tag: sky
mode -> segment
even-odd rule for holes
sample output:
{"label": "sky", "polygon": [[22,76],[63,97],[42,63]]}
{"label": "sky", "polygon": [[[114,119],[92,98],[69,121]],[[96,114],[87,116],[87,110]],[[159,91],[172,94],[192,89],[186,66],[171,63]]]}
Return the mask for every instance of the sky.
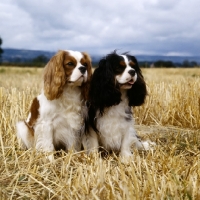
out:
{"label": "sky", "polygon": [[53,51],[70,49],[72,50],[85,51],[91,54],[106,54],[116,49],[124,52],[128,51],[136,55],[155,55],[178,56],[200,56],[200,0],[105,0],[34,0],[30,1],[26,0],[0,0],[0,37],[3,39],[2,48],[10,48]]}

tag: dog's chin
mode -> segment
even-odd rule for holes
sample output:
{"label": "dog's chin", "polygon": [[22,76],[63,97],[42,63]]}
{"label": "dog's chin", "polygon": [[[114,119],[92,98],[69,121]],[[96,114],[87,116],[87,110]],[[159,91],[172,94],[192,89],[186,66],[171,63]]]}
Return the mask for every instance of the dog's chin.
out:
{"label": "dog's chin", "polygon": [[132,88],[132,85],[128,84],[122,84],[121,86],[120,84],[120,89],[122,89],[127,90]]}
{"label": "dog's chin", "polygon": [[125,89],[126,90],[131,89],[135,81],[132,79],[130,81],[123,83],[119,83],[120,87],[120,89]]}
{"label": "dog's chin", "polygon": [[69,83],[69,85],[73,86],[77,86],[77,87],[82,85],[84,81],[84,77],[82,76],[75,81],[71,81],[67,82]]}

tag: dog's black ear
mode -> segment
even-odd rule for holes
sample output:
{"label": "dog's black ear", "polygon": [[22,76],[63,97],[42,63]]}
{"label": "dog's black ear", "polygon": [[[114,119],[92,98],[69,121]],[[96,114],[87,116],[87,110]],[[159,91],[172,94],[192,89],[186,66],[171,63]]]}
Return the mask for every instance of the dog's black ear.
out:
{"label": "dog's black ear", "polygon": [[143,104],[147,95],[147,91],[146,84],[143,77],[141,70],[139,67],[137,60],[134,56],[128,55],[127,55],[135,64],[135,68],[137,75],[137,79],[135,83],[133,85],[131,89],[127,91],[127,95],[129,99],[129,106],[139,106]]}
{"label": "dog's black ear", "polygon": [[108,55],[106,58],[101,59],[99,63],[99,67],[94,71],[91,82],[89,94],[90,101],[92,105],[93,105],[95,110],[99,109],[101,114],[103,114],[104,108],[119,104],[121,100],[121,93],[115,81],[115,78],[113,70],[112,61],[113,57]]}

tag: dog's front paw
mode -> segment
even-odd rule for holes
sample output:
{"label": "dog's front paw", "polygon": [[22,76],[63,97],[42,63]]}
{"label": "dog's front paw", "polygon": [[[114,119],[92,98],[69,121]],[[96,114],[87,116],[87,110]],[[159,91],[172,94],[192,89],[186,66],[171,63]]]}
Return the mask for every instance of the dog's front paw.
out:
{"label": "dog's front paw", "polygon": [[127,157],[127,158],[132,156],[133,154],[129,151],[121,151],[120,154],[121,157]]}
{"label": "dog's front paw", "polygon": [[145,150],[149,150],[153,149],[154,146],[156,146],[156,143],[148,141],[143,141],[142,143],[141,141],[143,149]]}
{"label": "dog's front paw", "polygon": [[54,163],[55,162],[54,157],[54,155],[52,154],[50,155],[48,155],[47,158],[50,162],[50,163]]}
{"label": "dog's front paw", "polygon": [[132,161],[133,153],[132,155],[131,151],[126,151],[128,150],[124,151],[121,151],[119,155],[121,160],[121,162],[126,163],[128,163],[131,159]]}
{"label": "dog's front paw", "polygon": [[119,157],[120,155],[119,159],[120,157],[120,161],[124,164],[127,164],[131,162],[133,159],[133,154],[129,151],[121,151]]}

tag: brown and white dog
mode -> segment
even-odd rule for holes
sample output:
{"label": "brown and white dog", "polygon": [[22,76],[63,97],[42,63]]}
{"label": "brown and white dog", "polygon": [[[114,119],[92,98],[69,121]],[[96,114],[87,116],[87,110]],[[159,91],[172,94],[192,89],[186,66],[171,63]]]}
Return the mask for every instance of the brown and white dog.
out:
{"label": "brown and white dog", "polygon": [[[75,51],[68,50],[64,51],[60,51],[54,56],[50,60],[44,68],[44,79],[43,88],[41,94],[34,98],[30,110],[27,120],[18,122],[17,125],[17,137],[21,140],[23,148],[36,148],[37,150],[41,150],[45,152],[50,152],[62,149],[66,151],[73,149],[78,152],[81,148],[81,132],[84,131],[84,118],[86,114],[85,110],[86,108],[85,103],[87,100],[87,93],[92,72],[91,67],[91,59],[87,53]],[[53,156],[49,156],[49,160],[53,160]]]}

